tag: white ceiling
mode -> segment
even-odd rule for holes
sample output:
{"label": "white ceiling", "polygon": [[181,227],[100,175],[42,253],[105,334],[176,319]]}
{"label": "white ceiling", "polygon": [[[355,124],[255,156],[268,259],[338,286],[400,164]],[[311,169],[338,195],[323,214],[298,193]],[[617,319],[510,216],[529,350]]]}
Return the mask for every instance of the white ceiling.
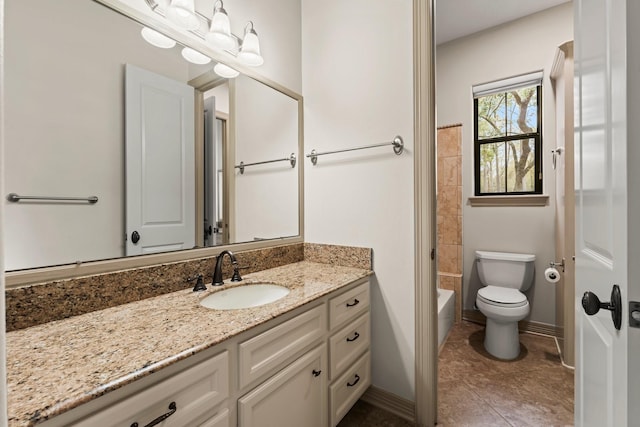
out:
{"label": "white ceiling", "polygon": [[436,0],[436,44],[440,44],[484,30],[561,4],[572,0]]}

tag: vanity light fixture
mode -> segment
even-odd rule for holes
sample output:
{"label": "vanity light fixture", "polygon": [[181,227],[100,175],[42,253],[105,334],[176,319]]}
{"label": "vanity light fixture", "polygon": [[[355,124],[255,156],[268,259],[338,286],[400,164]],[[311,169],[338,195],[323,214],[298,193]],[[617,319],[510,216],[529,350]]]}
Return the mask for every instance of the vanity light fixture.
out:
{"label": "vanity light fixture", "polygon": [[252,21],[249,21],[245,28],[245,33],[238,55],[238,59],[247,65],[252,66],[261,66],[265,61],[261,55],[260,49],[259,40]]}
{"label": "vanity light fixture", "polygon": [[237,77],[240,73],[236,70],[224,64],[220,63],[219,63],[214,66],[214,72],[221,77],[228,78],[233,78]]}
{"label": "vanity light fixture", "polygon": [[184,47],[181,52],[183,58],[190,62],[194,64],[202,65],[207,64],[212,60],[203,54],[193,49],[188,47]]}
{"label": "vanity light fixture", "polygon": [[145,41],[146,41],[154,46],[165,49],[169,49],[174,47],[176,45],[176,41],[152,29],[147,27],[142,27],[141,34]]}
{"label": "vanity light fixture", "polygon": [[222,0],[217,0],[214,4],[214,11],[209,31],[206,35],[206,40],[211,43],[211,44],[224,50],[229,50],[236,47],[236,41],[231,34],[230,21],[225,9],[224,9]]}
{"label": "vanity light fixture", "polygon": [[183,28],[189,30],[194,30],[199,28],[200,22],[195,12],[195,7],[194,0],[171,0],[166,12],[166,18]]}
{"label": "vanity light fixture", "polygon": [[242,39],[231,32],[230,20],[224,7],[222,0],[214,1],[213,15],[210,19],[195,11],[194,0],[144,0],[152,11],[166,18],[185,29],[189,30],[192,34],[206,41],[216,48],[222,50],[236,58],[241,63],[248,66],[259,66],[265,63],[261,53],[259,40],[252,21],[247,22]]}

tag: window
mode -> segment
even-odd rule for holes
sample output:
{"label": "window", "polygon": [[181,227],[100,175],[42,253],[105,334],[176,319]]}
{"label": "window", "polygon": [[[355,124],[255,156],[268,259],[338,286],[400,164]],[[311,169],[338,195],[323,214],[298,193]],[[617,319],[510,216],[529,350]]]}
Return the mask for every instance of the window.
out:
{"label": "window", "polygon": [[497,195],[542,194],[541,153],[541,85],[542,73],[535,73],[502,81],[474,87],[475,191],[475,196]]}

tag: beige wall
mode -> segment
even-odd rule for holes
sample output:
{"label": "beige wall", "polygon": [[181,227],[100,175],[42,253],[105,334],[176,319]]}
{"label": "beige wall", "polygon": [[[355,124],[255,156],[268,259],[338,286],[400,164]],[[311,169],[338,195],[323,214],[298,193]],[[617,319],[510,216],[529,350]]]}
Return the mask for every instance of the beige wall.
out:
{"label": "beige wall", "polygon": [[313,166],[305,159],[305,241],[373,247],[375,276],[372,280],[372,379],[375,386],[410,400],[414,400],[414,374],[415,334],[414,297],[413,102],[412,3],[400,0],[384,0],[373,2],[366,0],[330,1],[303,0],[303,95],[305,99],[305,152],[338,149],[391,141],[397,133],[404,138],[405,152],[397,157],[389,147],[318,157],[318,166]]}
{"label": "beige wall", "polygon": [[[462,123],[463,187],[462,195],[464,248],[463,255],[463,279],[464,309],[472,309],[480,285],[474,263],[474,250],[483,250],[532,253],[537,256],[535,283],[527,293],[531,306],[531,313],[528,320],[555,325],[555,288],[544,281],[543,271],[555,257],[554,240],[554,177],[551,165],[550,150],[555,147],[555,112],[549,75],[556,47],[566,41],[573,39],[572,3],[562,5],[474,35],[438,46],[436,61],[437,85],[437,125],[441,126],[453,123]],[[540,69],[544,69],[543,98],[543,166],[544,192],[549,195],[550,205],[542,207],[471,207],[467,202],[468,197],[473,195],[473,121],[472,85],[491,81]]]}

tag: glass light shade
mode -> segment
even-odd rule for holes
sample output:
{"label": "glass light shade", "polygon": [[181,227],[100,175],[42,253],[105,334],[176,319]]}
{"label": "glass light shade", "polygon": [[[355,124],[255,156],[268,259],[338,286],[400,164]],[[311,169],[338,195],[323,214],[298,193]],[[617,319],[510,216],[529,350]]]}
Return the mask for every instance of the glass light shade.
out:
{"label": "glass light shade", "polygon": [[233,49],[235,46],[235,42],[231,34],[229,18],[225,10],[221,7],[216,7],[211,21],[210,30],[206,35],[206,39],[215,46],[225,50]]}
{"label": "glass light shade", "polygon": [[224,64],[220,63],[219,63],[214,66],[214,72],[218,75],[225,78],[233,78],[237,77],[240,73],[232,68]]}
{"label": "glass light shade", "polygon": [[144,39],[146,41],[154,46],[161,48],[167,49],[172,48],[176,45],[176,41],[152,29],[147,27],[143,27],[141,31],[141,35]]}
{"label": "glass light shade", "polygon": [[259,40],[257,34],[252,27],[246,30],[244,38],[238,54],[238,59],[247,65],[254,66],[259,66],[263,64],[264,60],[260,52]]}
{"label": "glass light shade", "polygon": [[209,57],[193,49],[188,47],[184,47],[181,52],[183,58],[192,63],[200,65],[208,64],[211,60]]}
{"label": "glass light shade", "polygon": [[166,17],[173,22],[183,28],[188,30],[192,30],[196,29],[200,26],[200,22],[195,13],[195,9],[194,0],[172,0],[166,11]]}

